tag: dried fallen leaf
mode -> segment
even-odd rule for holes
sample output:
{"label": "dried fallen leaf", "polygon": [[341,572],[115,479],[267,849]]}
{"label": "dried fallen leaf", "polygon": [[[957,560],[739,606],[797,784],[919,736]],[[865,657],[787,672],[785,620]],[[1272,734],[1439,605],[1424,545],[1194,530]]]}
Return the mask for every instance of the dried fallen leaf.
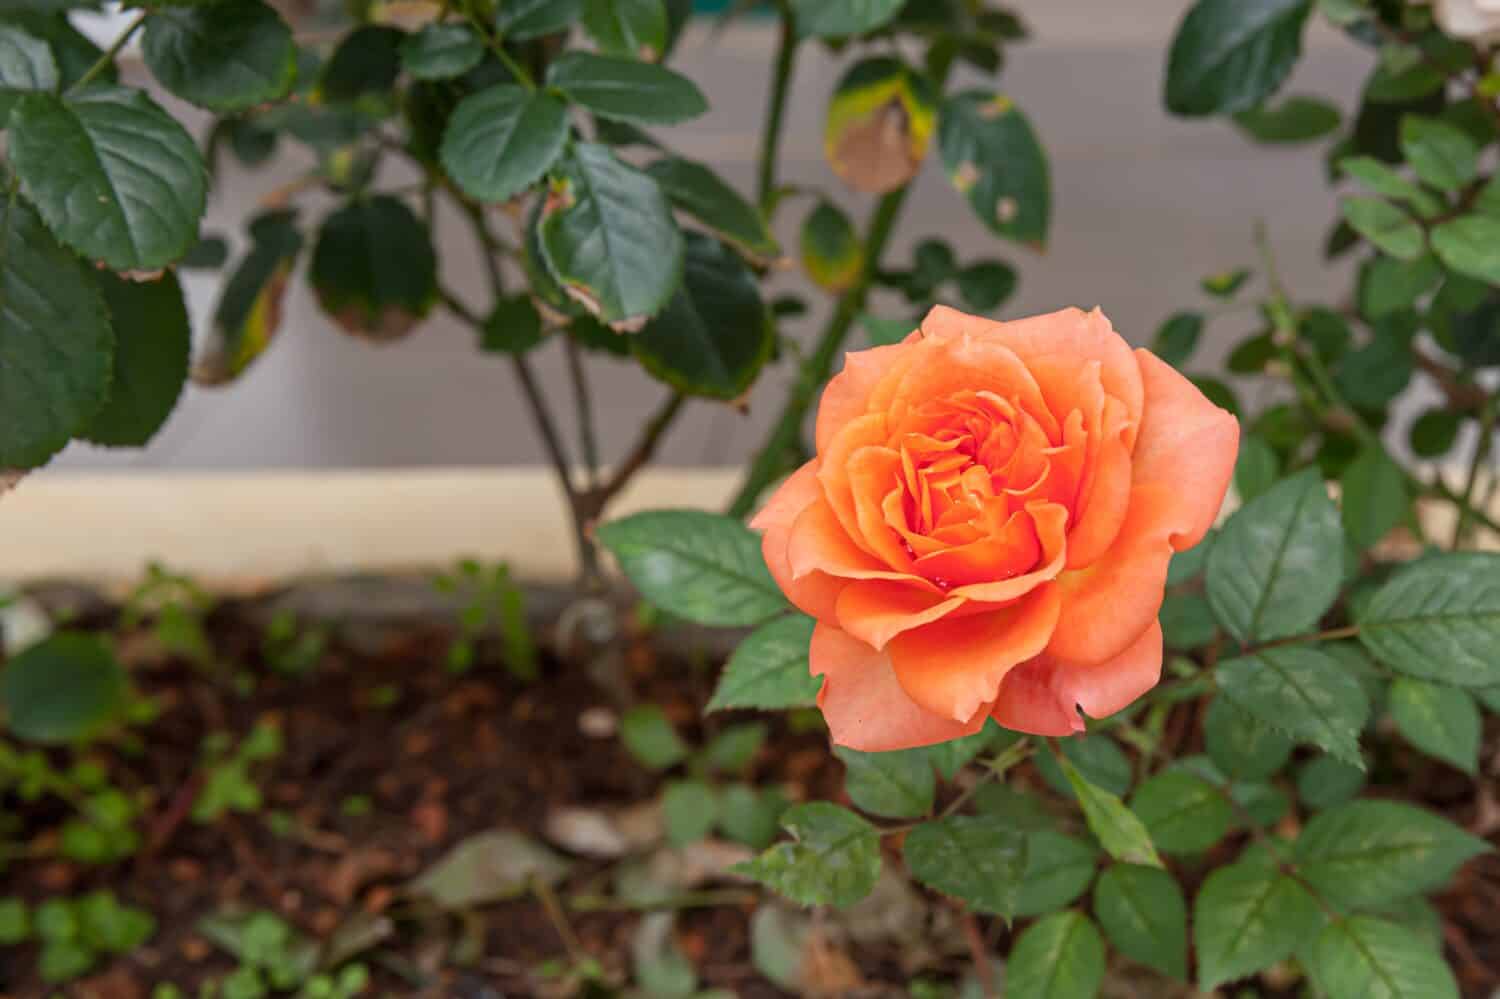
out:
{"label": "dried fallen leaf", "polygon": [[429,899],[444,909],[458,910],[519,897],[527,892],[533,878],[551,886],[561,880],[569,870],[570,862],[545,846],[514,830],[492,830],[475,835],[459,843],[409,885],[410,892]]}

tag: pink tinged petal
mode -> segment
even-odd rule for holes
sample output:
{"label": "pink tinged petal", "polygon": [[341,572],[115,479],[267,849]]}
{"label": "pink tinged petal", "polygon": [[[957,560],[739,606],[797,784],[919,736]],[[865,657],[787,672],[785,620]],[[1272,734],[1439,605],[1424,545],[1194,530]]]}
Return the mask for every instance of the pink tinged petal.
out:
{"label": "pink tinged petal", "polygon": [[984,705],[994,701],[1002,678],[1015,666],[1041,653],[1057,621],[1061,603],[1055,585],[1044,584],[1013,604],[987,612],[947,619],[907,631],[893,638],[887,646],[898,682],[912,700],[928,711],[954,720],[967,720]]}
{"label": "pink tinged petal", "polygon": [[1239,439],[1239,425],[1233,415],[1211,403],[1188,379],[1143,348],[1135,352],[1147,394],[1146,410],[1133,456],[1135,482],[1168,487],[1174,502],[1162,506],[1161,513],[1175,550],[1184,551],[1201,541],[1219,512],[1234,469]]}
{"label": "pink tinged petal", "polygon": [[835,744],[866,752],[899,750],[936,744],[978,732],[986,720],[990,706],[985,705],[961,722],[927,712],[910,700],[896,679],[889,656],[872,648],[833,627],[820,623],[814,631],[810,649],[811,673],[825,680],[817,699]]}
{"label": "pink tinged petal", "polygon": [[788,599],[803,612],[820,619],[833,620],[836,614],[836,600],[846,581],[813,570],[797,578],[792,571],[788,549],[794,521],[808,507],[821,501],[821,489],[816,478],[817,464],[816,459],[803,466],[781,485],[751,523],[751,527],[763,530],[762,553],[771,574]]}
{"label": "pink tinged petal", "polygon": [[1126,708],[1158,684],[1163,656],[1161,627],[1154,622],[1126,650],[1112,660],[1091,666],[1066,663],[1043,654],[1008,673],[1002,684],[992,714],[997,723],[1012,730],[1047,736],[1064,736],[1085,730],[1079,707],[1091,718],[1104,718]]}

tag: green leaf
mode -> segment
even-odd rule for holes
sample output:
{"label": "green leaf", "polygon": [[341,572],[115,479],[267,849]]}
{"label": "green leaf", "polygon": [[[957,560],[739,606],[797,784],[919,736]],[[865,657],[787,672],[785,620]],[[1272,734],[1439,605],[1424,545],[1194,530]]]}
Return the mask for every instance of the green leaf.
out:
{"label": "green leaf", "polygon": [[664,911],[646,914],[637,928],[631,948],[636,981],[646,994],[664,999],[687,999],[694,994],[698,983],[697,970],[672,937],[676,913]]}
{"label": "green leaf", "polygon": [[579,18],[583,5],[583,0],[505,0],[499,7],[496,19],[496,29],[507,41],[524,41],[563,31]]}
{"label": "green leaf", "polygon": [[846,766],[846,789],[849,799],[856,807],[876,815],[895,818],[914,818],[926,814],[933,805],[936,783],[933,767],[926,753],[920,749],[889,752],[860,752],[843,747],[835,747],[835,754]]}
{"label": "green leaf", "polygon": [[0,900],[0,946],[15,946],[24,942],[31,934],[31,917],[25,901],[17,897],[7,897]]}
{"label": "green leaf", "polygon": [[1404,157],[1421,180],[1444,191],[1455,191],[1475,178],[1479,149],[1473,140],[1459,128],[1438,119],[1409,114],[1402,117],[1400,128],[1400,142]]}
{"label": "green leaf", "polygon": [[1287,646],[1269,648],[1221,663],[1216,671],[1220,692],[1244,711],[1300,741],[1312,743],[1351,764],[1363,767],[1357,740],[1370,711],[1364,689],[1328,655],[1312,646]]}
{"label": "green leaf", "polygon": [[1003,817],[995,815],[952,816],[921,824],[907,834],[902,848],[911,876],[929,887],[962,900],[975,911],[1010,917],[1014,914],[1026,863],[1026,837]]}
{"label": "green leaf", "polygon": [[[100,260],[114,270],[156,271],[184,255],[196,241],[199,220],[204,211],[206,170],[194,141],[182,127],[139,90],[97,86],[65,100],[49,94],[26,94],[17,99],[10,121],[10,158],[25,194],[57,238],[91,260]],[[58,163],[70,164],[70,169],[58,169]]]}
{"label": "green leaf", "polygon": [[1329,499],[1322,479],[1316,469],[1309,469],[1276,485],[1238,510],[1220,531],[1209,557],[1206,584],[1208,598],[1221,624],[1240,642],[1267,641],[1297,635],[1312,629],[1338,596],[1340,573],[1327,571],[1329,566],[1341,564],[1344,543],[1337,510]]}
{"label": "green leaf", "polygon": [[1167,587],[1176,587],[1192,581],[1202,574],[1205,568],[1208,555],[1216,537],[1216,531],[1210,531],[1198,545],[1184,551],[1175,553],[1170,560],[1167,581]]}
{"label": "green leaf", "polygon": [[1500,555],[1489,553],[1462,553],[1432,556],[1403,569],[1382,586],[1358,612],[1359,639],[1381,662],[1411,676],[1467,687],[1500,685]]}
{"label": "green leaf", "polygon": [[13,25],[0,25],[0,126],[9,116],[13,100],[17,94],[28,91],[51,91],[59,86],[59,71],[51,49],[47,42]]}
{"label": "green leaf", "polygon": [[1406,927],[1369,916],[1358,916],[1331,923],[1320,933],[1307,958],[1308,971],[1331,999],[1458,999],[1460,994],[1455,980],[1440,951]]}
{"label": "green leaf", "polygon": [[1205,598],[1197,593],[1168,594],[1163,601],[1159,614],[1159,619],[1166,647],[1178,650],[1191,650],[1210,644],[1218,632],[1217,622]]}
{"label": "green leaf", "polygon": [[[58,84],[64,88],[71,87],[96,64],[103,54],[102,50],[87,37],[73,27],[66,13],[45,13],[29,4],[25,6],[14,6],[4,14],[7,26],[16,28],[44,42],[49,46],[58,71]],[[115,83],[119,77],[116,68],[111,62],[94,79],[96,83]]]}
{"label": "green leaf", "polygon": [[1251,433],[1242,438],[1233,476],[1235,491],[1242,502],[1250,502],[1266,492],[1277,482],[1281,472],[1280,456],[1261,436]]}
{"label": "green leaf", "polygon": [[401,69],[401,48],[405,35],[395,28],[378,25],[365,25],[355,29],[342,39],[323,67],[317,85],[317,91],[323,102],[352,103],[368,98],[376,102],[387,101]]}
{"label": "green leaf", "polygon": [[1414,261],[1400,261],[1384,256],[1375,256],[1361,269],[1359,283],[1359,302],[1361,314],[1368,320],[1375,321],[1416,306],[1417,300],[1441,280],[1444,272],[1433,254],[1424,253]]}
{"label": "green leaf", "polygon": [[806,37],[840,37],[866,34],[882,27],[894,18],[903,5],[904,0],[792,0],[792,11],[799,33]]}
{"label": "green leaf", "polygon": [[1008,98],[988,91],[970,90],[947,98],[940,109],[939,144],[946,174],[959,193],[965,196],[981,221],[997,235],[1039,248],[1047,242],[1051,211],[1050,171],[1045,153],[1024,113]]}
{"label": "green leaf", "polygon": [[828,200],[820,200],[804,221],[800,231],[800,255],[805,270],[814,283],[827,290],[837,292],[850,288],[857,280],[864,265],[863,247],[848,216]]}
{"label": "green leaf", "polygon": [[827,802],[814,802],[793,807],[782,814],[781,825],[792,836],[792,841],[777,843],[752,860],[737,865],[731,870],[750,877],[804,906],[830,904],[841,908],[854,904],[869,894],[881,874],[880,835],[876,828],[858,815]]}
{"label": "green leaf", "polygon": [[668,12],[662,0],[585,0],[582,16],[585,28],[603,53],[651,62],[659,60],[666,51],[669,32]]}
{"label": "green leaf", "polygon": [[624,715],[621,721],[620,735],[627,751],[643,766],[651,770],[665,770],[687,758],[688,748],[659,707],[652,704],[645,704],[632,709]]}
{"label": "green leaf", "polygon": [[1249,269],[1239,268],[1210,275],[1200,280],[1200,286],[1205,293],[1219,299],[1230,299],[1249,279],[1252,273]]}
{"label": "green leaf", "polygon": [[1267,779],[1282,768],[1290,757],[1295,744],[1279,730],[1241,709],[1228,697],[1216,697],[1211,703],[1204,723],[1206,748],[1215,765],[1230,777],[1254,781]]}
{"label": "green leaf", "polygon": [[84,897],[76,904],[82,937],[94,946],[111,953],[125,954],[144,944],[155,933],[156,923],[154,917],[144,910],[121,904],[109,891],[94,891]]}
{"label": "green leaf", "polygon": [[313,253],[309,278],[322,309],[347,333],[381,343],[402,337],[427,315],[437,298],[436,258],[428,227],[402,202],[389,194],[356,198],[323,221]]}
{"label": "green leaf", "polygon": [[1344,219],[1357,233],[1383,252],[1400,260],[1414,260],[1424,252],[1425,240],[1421,226],[1401,209],[1380,198],[1366,197],[1353,197],[1341,200],[1341,208]]}
{"label": "green leaf", "polygon": [[[1132,777],[1131,763],[1116,743],[1106,735],[1094,734],[1067,738],[1060,742],[1063,756],[1075,766],[1086,780],[1112,794],[1123,795],[1129,790]],[[1037,757],[1036,763],[1043,776],[1061,795],[1072,796],[1073,791],[1067,778],[1052,753]]]}
{"label": "green leaf", "polygon": [[919,321],[908,319],[888,319],[864,313],[858,320],[865,331],[871,346],[885,346],[899,343],[919,326]]}
{"label": "green leaf", "polygon": [[1281,86],[1301,54],[1302,33],[1311,5],[1310,0],[1197,0],[1179,26],[1169,53],[1165,91],[1166,108],[1178,115],[1195,116],[1230,113],[1254,109]]}
{"label": "green leaf", "polygon": [[1231,807],[1219,790],[1207,781],[1187,771],[1173,769],[1157,774],[1142,784],[1131,799],[1131,809],[1144,825],[1152,842],[1161,850],[1170,853],[1195,854],[1209,849],[1227,833],[1233,819]]}
{"label": "green leaf", "polygon": [[3,253],[0,262],[0,376],[0,468],[22,469],[42,465],[75,434],[83,431],[105,402],[111,377],[114,340],[105,304],[94,281],[76,257],[59,246],[27,204],[11,198],[0,211]]}
{"label": "green leaf", "polygon": [[1015,270],[1001,261],[981,261],[965,267],[957,273],[956,281],[959,293],[965,304],[979,313],[993,312],[1014,294],[1018,279]]}
{"label": "green leaf", "polygon": [[1468,215],[1436,225],[1432,233],[1432,247],[1445,265],[1455,272],[1473,277],[1491,284],[1500,284],[1500,217],[1488,215]]}
{"label": "green leaf", "polygon": [[756,625],[786,610],[787,604],[763,562],[759,537],[735,518],[694,510],[644,512],[600,526],[597,537],[618,559],[624,572],[647,600],[664,610],[700,624],[727,627]]}
{"label": "green leaf", "polygon": [[563,183],[555,206],[542,212],[539,236],[548,268],[569,295],[615,329],[636,330],[666,306],[681,281],[685,241],[655,180],[618,160],[608,147],[578,142],[560,162],[558,173]]}
{"label": "green leaf", "polygon": [[1151,345],[1151,349],[1162,361],[1179,368],[1193,353],[1201,336],[1205,321],[1203,315],[1198,312],[1186,311],[1173,314],[1158,328]]}
{"label": "green leaf", "polygon": [[1346,468],[1341,479],[1342,520],[1348,537],[1360,548],[1369,548],[1381,541],[1406,517],[1410,503],[1402,470],[1386,454],[1383,448],[1375,444],[1365,447]]}
{"label": "green leaf", "polygon": [[1162,864],[1144,824],[1117,796],[1090,783],[1067,758],[1063,756],[1058,762],[1077,796],[1088,825],[1106,851],[1117,860],[1156,867]]}
{"label": "green leaf", "polygon": [[123,710],[126,692],[125,672],[107,645],[93,636],[63,631],[25,650],[0,669],[0,704],[6,712],[8,731],[23,739],[47,743],[66,743],[82,741],[116,719]]}
{"label": "green leaf", "polygon": [[1104,871],[1094,889],[1094,912],[1108,938],[1122,954],[1180,980],[1187,978],[1187,907],[1181,889],[1172,875],[1161,869],[1117,863]]}
{"label": "green leaf", "polygon": [[1337,107],[1321,99],[1302,96],[1288,97],[1279,107],[1260,106],[1234,114],[1234,123],[1258,142],[1270,144],[1293,144],[1311,141],[1322,138],[1337,130],[1341,122],[1341,115]]}
{"label": "green leaf", "polygon": [[544,91],[530,92],[514,84],[502,84],[471,94],[456,106],[445,131],[440,153],[444,168],[463,191],[482,201],[502,202],[516,196],[541,178],[561,155],[569,133],[567,106],[555,96]]}
{"label": "green leaf", "polygon": [[998,749],[1007,748],[1022,738],[1019,734],[1000,729],[991,718],[978,732],[928,747],[924,751],[943,780],[951,781],[977,756],[993,745]]}
{"label": "green leaf", "polygon": [[181,289],[176,274],[168,273],[154,282],[130,282],[102,271],[97,277],[115,333],[115,345],[108,401],[92,420],[83,435],[91,442],[107,446],[142,447],[152,439],[174,409],[188,373],[191,332]]}
{"label": "green leaf", "polygon": [[716,735],[703,750],[701,760],[710,770],[730,774],[741,773],[749,768],[766,740],[767,726],[762,722],[751,722],[731,726]]}
{"label": "green leaf", "polygon": [[1006,983],[1007,995],[1029,999],[1090,999],[1098,994],[1105,975],[1105,946],[1097,928],[1086,916],[1077,912],[1059,912],[1044,918],[1027,929],[1016,941],[1006,965]]}
{"label": "green leaf", "polygon": [[1195,900],[1193,918],[1194,943],[1198,958],[1199,988],[1206,992],[1227,981],[1237,979],[1281,961],[1303,945],[1318,926],[1321,915],[1313,898],[1298,882],[1280,873],[1269,858],[1250,858],[1217,869],[1208,875]]}
{"label": "green leaf", "polygon": [[811,706],[815,702],[822,680],[810,674],[808,656],[815,620],[802,615],[790,615],[763,625],[740,643],[726,665],[713,695],[705,709],[709,712],[734,708],[780,709]]}
{"label": "green leaf", "polygon": [[1366,776],[1362,770],[1347,764],[1330,755],[1320,755],[1303,765],[1297,774],[1297,791],[1306,806],[1311,809],[1320,810],[1342,804],[1356,795],[1365,784]]}
{"label": "green leaf", "polygon": [[565,53],[549,65],[546,83],[560,91],[570,100],[601,117],[637,125],[674,124],[695,118],[708,110],[707,101],[694,83],[678,73],[657,65],[574,50]]}
{"label": "green leaf", "polygon": [[1390,685],[1389,708],[1397,727],[1405,738],[1424,753],[1448,762],[1472,775],[1477,775],[1482,725],[1479,707],[1470,693],[1462,689],[1399,675]]}
{"label": "green leaf", "polygon": [[686,394],[734,401],[748,391],[775,346],[775,330],[759,295],[758,281],[740,257],[717,239],[696,231],[687,234],[682,285],[667,306],[630,340],[632,352],[650,374]]}
{"label": "green leaf", "polygon": [[213,334],[209,347],[195,365],[192,376],[197,384],[216,385],[233,380],[264,352],[277,333],[282,315],[281,302],[302,243],[294,212],[280,211],[260,216],[249,225],[253,248],[241,261],[227,281],[215,310]]}
{"label": "green leaf", "polygon": [[403,67],[412,77],[423,80],[440,80],[461,76],[479,64],[485,56],[484,42],[469,26],[459,23],[442,23],[434,22],[426,25],[418,32],[403,40],[400,50]]}
{"label": "green leaf", "polygon": [[1492,847],[1439,816],[1405,804],[1378,800],[1358,800],[1317,814],[1309,821],[1295,845],[1298,870],[1313,887],[1333,903],[1355,908],[1377,906],[1407,896],[1432,890],[1446,883],[1463,863]]}
{"label": "green leaf", "polygon": [[685,159],[670,157],[650,164],[646,171],[658,184],[673,206],[689,214],[758,261],[767,261],[779,254],[779,248],[761,213],[708,167]]}
{"label": "green leaf", "polygon": [[83,942],[74,940],[54,940],[45,942],[37,958],[37,974],[45,982],[54,984],[68,981],[82,976],[93,967],[97,960],[97,953]]}
{"label": "green leaf", "polygon": [[1367,156],[1354,156],[1341,159],[1337,164],[1338,169],[1357,180],[1376,193],[1388,197],[1416,202],[1426,200],[1429,196],[1419,185],[1373,157]]}
{"label": "green leaf", "polygon": [[778,820],[788,806],[786,799],[773,788],[758,793],[753,787],[742,784],[734,784],[721,790],[719,802],[719,824],[726,837],[757,850],[764,849],[776,838]]}
{"label": "green leaf", "polygon": [[1017,916],[1034,916],[1053,911],[1069,904],[1085,892],[1093,878],[1098,862],[1098,852],[1088,843],[1045,829],[1027,832],[1026,865],[1014,911]]}
{"label": "green leaf", "polygon": [[703,781],[689,779],[669,781],[663,791],[662,805],[668,841],[672,846],[684,846],[707,836],[717,821],[718,797],[713,787]]}
{"label": "green leaf", "polygon": [[499,300],[485,323],[480,344],[485,351],[499,353],[522,354],[541,344],[546,337],[541,318],[531,298],[522,293]]}
{"label": "green leaf", "polygon": [[283,98],[291,91],[297,75],[296,49],[290,30],[275,10],[259,0],[227,0],[209,6],[167,7],[147,18],[142,46],[144,58],[151,71],[168,90],[187,101],[217,112],[240,111]]}
{"label": "green leaf", "polygon": [[1434,406],[1421,414],[1412,424],[1409,431],[1409,442],[1413,452],[1419,457],[1434,458],[1448,453],[1454,447],[1462,422],[1462,415],[1441,406]]}

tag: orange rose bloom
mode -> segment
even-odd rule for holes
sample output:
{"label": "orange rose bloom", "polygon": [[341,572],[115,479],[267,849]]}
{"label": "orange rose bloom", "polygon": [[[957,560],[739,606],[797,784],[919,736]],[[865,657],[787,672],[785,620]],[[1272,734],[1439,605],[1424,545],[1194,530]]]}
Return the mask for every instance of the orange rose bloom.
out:
{"label": "orange rose bloom", "polygon": [[818,620],[811,644],[811,671],[825,679],[818,700],[836,743],[867,751],[916,747],[972,734],[991,716],[1008,729],[1065,736],[1084,729],[1078,708],[1096,718],[1118,711],[1157,684],[1163,658],[1158,618],[1170,555],[1197,544],[1212,525],[1229,483],[1237,452],[1239,425],[1175,370],[1144,349],[1132,351],[1101,312],[1072,309],[1012,322],[993,322],[939,306],[900,344],[851,353],[823,393],[816,425],[817,456],[784,482],[751,524],[764,532],[763,557],[789,600]]}

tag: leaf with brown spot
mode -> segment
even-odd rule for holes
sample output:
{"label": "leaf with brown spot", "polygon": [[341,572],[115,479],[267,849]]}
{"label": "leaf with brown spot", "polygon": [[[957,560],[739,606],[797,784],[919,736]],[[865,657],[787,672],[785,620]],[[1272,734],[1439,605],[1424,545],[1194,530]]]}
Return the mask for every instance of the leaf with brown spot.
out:
{"label": "leaf with brown spot", "polygon": [[825,153],[832,169],[849,186],[864,193],[883,194],[901,188],[918,173],[929,149],[935,125],[935,97],[929,82],[896,58],[882,57],[860,61],[842,78],[830,102],[825,128]]}
{"label": "leaf with brown spot", "polygon": [[310,277],[320,305],[345,332],[372,342],[388,342],[406,336],[430,310],[437,297],[436,260],[428,227],[397,199],[387,195],[355,198],[324,221],[313,255]]}

